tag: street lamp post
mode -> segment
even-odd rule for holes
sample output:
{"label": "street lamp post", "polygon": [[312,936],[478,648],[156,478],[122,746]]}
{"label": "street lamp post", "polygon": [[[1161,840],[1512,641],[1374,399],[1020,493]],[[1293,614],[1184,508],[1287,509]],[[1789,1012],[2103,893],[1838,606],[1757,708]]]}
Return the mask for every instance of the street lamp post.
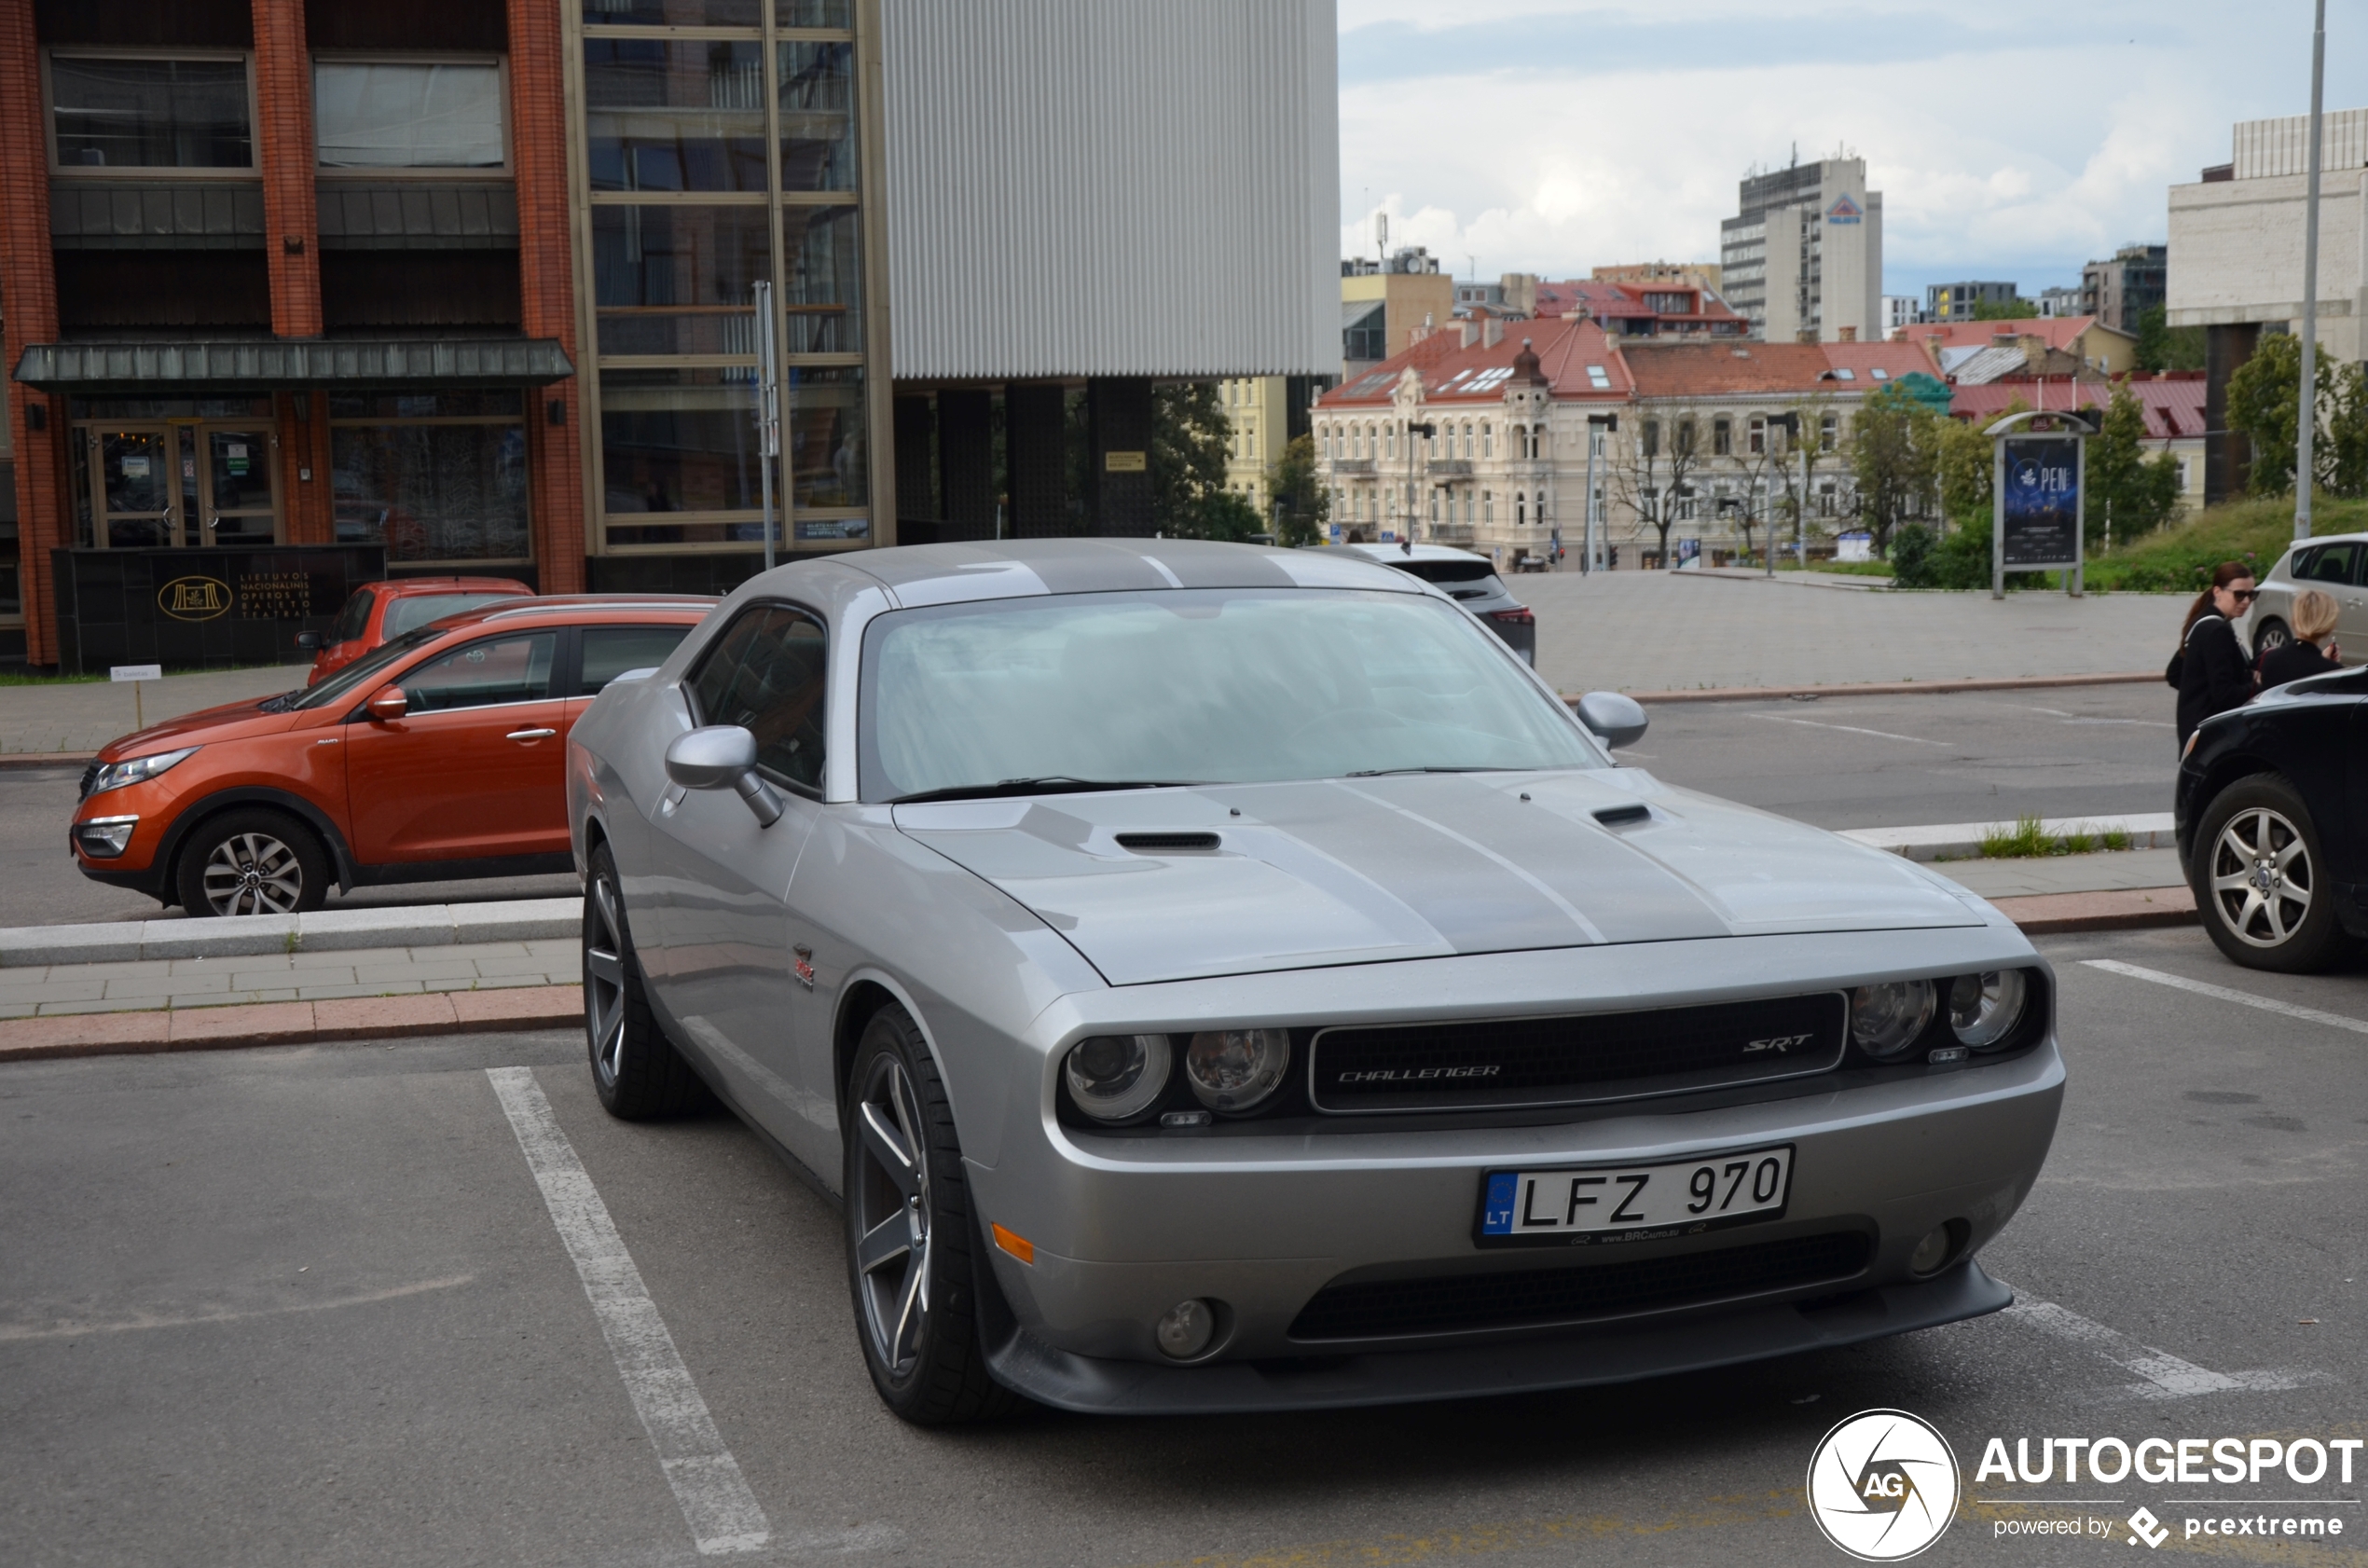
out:
{"label": "street lamp post", "polygon": [[1591,414],[1587,417],[1589,435],[1586,475],[1585,531],[1582,566],[1585,572],[1604,569],[1599,530],[1595,466],[1605,433],[1618,431],[1618,414]]}
{"label": "street lamp post", "polygon": [[1409,468],[1407,496],[1407,540],[1412,543],[1418,530],[1420,489],[1417,468],[1416,437],[1427,441],[1435,434],[1436,425],[1431,422],[1416,422],[1410,420],[1406,428]]}
{"label": "street lamp post", "polygon": [[2317,0],[2314,36],[2308,143],[2299,417],[2297,498],[2292,536],[2299,541],[2311,537],[2316,403],[2316,302],[2321,175],[2325,0]]}
{"label": "street lamp post", "polygon": [[762,279],[752,285],[758,354],[759,396],[757,413],[760,435],[759,447],[764,570],[772,570],[776,561],[773,507],[773,469],[780,449],[779,375],[775,334],[778,329],[772,305],[772,283]]}

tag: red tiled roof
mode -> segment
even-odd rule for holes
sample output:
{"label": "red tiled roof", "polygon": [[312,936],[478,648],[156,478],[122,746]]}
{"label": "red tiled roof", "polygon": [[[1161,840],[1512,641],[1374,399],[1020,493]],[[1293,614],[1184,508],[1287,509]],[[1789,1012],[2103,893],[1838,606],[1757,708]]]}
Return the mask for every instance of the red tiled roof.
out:
{"label": "red tiled roof", "polygon": [[2064,378],[2003,380],[1953,388],[1952,416],[1984,421],[2003,414],[2017,400],[2033,409],[2100,406],[2109,402],[2113,390],[2126,389],[2142,405],[2148,440],[2200,437],[2206,430],[2205,403],[2206,383],[2200,375],[2174,378],[2132,377],[2113,384],[2084,379],[2075,385]]}
{"label": "red tiled roof", "polygon": [[1999,333],[2039,337],[2052,349],[2069,350],[2073,340],[2090,327],[2100,324],[2094,316],[2018,319],[2007,321],[1912,323],[1899,330],[1901,336],[1917,344],[1934,343],[1937,347],[1989,347]]}
{"label": "red tiled roof", "polygon": [[[1919,346],[1901,343],[1812,344],[1656,341],[1622,344],[1622,354],[1641,397],[1707,397],[1772,393],[1870,392],[1912,372],[1933,373],[1931,360]],[[1854,373],[1846,379],[1829,374],[1842,368]],[[1873,376],[1876,367],[1888,372],[1883,379]]]}
{"label": "red tiled roof", "polygon": [[[1527,340],[1536,353],[1554,397],[1620,399],[1629,392],[1628,377],[1600,327],[1586,320],[1544,319],[1504,323],[1504,337],[1492,346],[1476,339],[1468,348],[1463,345],[1460,325],[1438,329],[1364,375],[1323,395],[1318,406],[1332,408],[1387,405],[1404,370],[1411,365],[1421,377],[1427,402],[1498,402],[1503,397],[1515,359]],[[1590,364],[1602,365],[1611,387],[1598,390],[1587,371]]]}
{"label": "red tiled roof", "polygon": [[[1689,283],[1616,283],[1604,282],[1574,280],[1541,283],[1536,287],[1535,314],[1541,319],[1560,316],[1577,309],[1598,318],[1656,318],[1672,321],[1738,321],[1742,318],[1714,295]],[[1646,293],[1696,292],[1699,311],[1667,316],[1647,307]]]}

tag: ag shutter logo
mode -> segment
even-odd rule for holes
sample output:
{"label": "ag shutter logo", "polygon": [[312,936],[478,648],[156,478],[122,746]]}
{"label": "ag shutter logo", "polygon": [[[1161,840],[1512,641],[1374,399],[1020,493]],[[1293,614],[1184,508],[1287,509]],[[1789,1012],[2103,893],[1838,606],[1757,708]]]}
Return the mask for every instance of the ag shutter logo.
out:
{"label": "ag shutter logo", "polygon": [[1829,1541],[1847,1555],[1864,1561],[1889,1562],[1911,1559],[1945,1534],[1959,1501],[1960,1479],[1952,1451],[1937,1429],[1910,1413],[1893,1410],[1873,1410],[1852,1416],[1832,1428],[1817,1446],[1809,1467],[1808,1491],[1813,1520]]}
{"label": "ag shutter logo", "polygon": [[190,575],[174,579],[159,587],[157,598],[159,610],[168,616],[186,621],[210,620],[227,613],[231,607],[229,585],[211,576]]}

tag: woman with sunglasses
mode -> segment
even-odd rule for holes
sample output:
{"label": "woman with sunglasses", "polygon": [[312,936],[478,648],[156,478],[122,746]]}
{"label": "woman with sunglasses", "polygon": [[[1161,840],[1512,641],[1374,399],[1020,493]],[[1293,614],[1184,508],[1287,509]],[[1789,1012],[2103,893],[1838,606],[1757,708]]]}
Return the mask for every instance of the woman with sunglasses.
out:
{"label": "woman with sunglasses", "polygon": [[2182,748],[2197,726],[2208,718],[2244,705],[2253,695],[2253,673],[2232,623],[2249,611],[2257,592],[2252,567],[2245,562],[2228,561],[2216,568],[2211,583],[2190,606],[2182,633],[2181,647],[2165,674],[2179,692],[2176,714],[2178,742]]}

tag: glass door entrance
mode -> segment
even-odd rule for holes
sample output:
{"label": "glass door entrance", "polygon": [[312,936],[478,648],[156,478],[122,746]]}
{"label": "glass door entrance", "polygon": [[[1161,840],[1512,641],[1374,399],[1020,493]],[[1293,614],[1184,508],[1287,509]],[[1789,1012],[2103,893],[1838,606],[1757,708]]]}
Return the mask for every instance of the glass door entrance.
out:
{"label": "glass door entrance", "polygon": [[259,547],[282,542],[271,431],[268,422],[176,421],[83,425],[94,526],[92,543],[103,548],[195,546]]}

